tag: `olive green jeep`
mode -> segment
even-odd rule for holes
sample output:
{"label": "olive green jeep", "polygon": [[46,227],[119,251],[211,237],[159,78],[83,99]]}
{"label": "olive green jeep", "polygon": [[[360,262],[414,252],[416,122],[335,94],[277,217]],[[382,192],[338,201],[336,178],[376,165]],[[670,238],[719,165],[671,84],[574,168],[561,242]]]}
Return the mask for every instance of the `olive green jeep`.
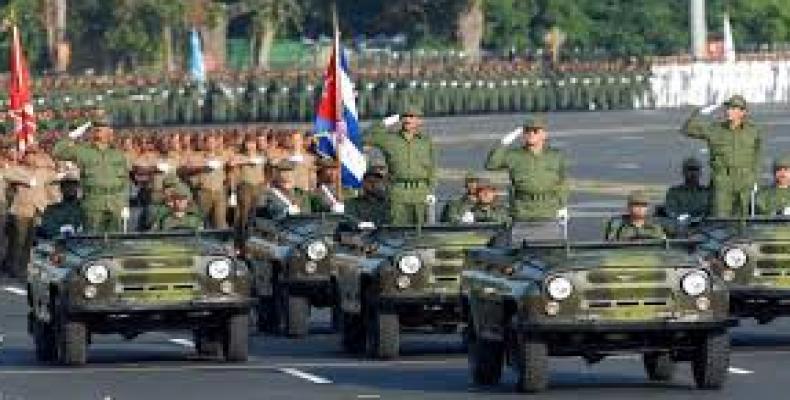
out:
{"label": "olive green jeep", "polygon": [[459,299],[460,277],[466,250],[487,245],[504,226],[497,224],[473,224],[463,226],[435,225],[418,227],[412,226],[384,226],[373,229],[339,229],[336,248],[330,257],[333,268],[337,271],[342,317],[342,347],[349,352],[366,351],[368,356],[376,358],[394,358],[399,354],[401,328],[420,329],[429,332],[454,332],[463,328]]}
{"label": "olive green jeep", "polygon": [[462,303],[468,326],[469,362],[473,380],[476,384],[489,385],[499,383],[505,362],[517,372],[519,392],[538,392],[548,387],[548,357],[579,356],[593,364],[611,355],[626,353],[641,353],[649,380],[666,381],[672,379],[676,362],[691,361],[695,381],[699,388],[720,388],[724,382],[729,364],[728,297],[723,279],[708,270],[700,260],[690,255],[688,241],[658,241],[623,243],[571,243],[561,240],[515,242],[509,247],[477,249],[469,251],[462,279]]}
{"label": "olive green jeep", "polygon": [[253,297],[258,299],[256,326],[260,331],[284,334],[295,337],[302,337],[308,334],[311,307],[329,307],[336,311],[337,293],[334,271],[328,260],[334,246],[335,232],[338,224],[346,219],[342,214],[310,214],[293,216],[277,220],[257,218],[252,222],[249,237],[245,240],[244,256],[252,268],[254,277]]}
{"label": "olive green jeep", "polygon": [[67,365],[81,365],[85,363],[91,334],[120,334],[129,340],[144,332],[168,330],[189,330],[194,333],[196,348],[202,356],[223,357],[229,361],[246,361],[248,354],[248,319],[251,302],[249,298],[250,278],[246,264],[237,259],[229,231],[125,233],[99,235],[78,234],[42,240],[33,248],[27,286],[29,307],[28,331],[34,337],[37,360],[44,362],[56,362]]}

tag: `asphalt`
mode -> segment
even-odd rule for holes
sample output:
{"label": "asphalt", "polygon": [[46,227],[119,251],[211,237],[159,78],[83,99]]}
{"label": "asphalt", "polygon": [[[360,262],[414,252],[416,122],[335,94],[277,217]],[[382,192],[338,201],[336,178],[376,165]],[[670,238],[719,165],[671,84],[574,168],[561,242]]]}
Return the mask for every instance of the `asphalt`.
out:
{"label": "asphalt", "polygon": [[[32,341],[26,333],[26,308],[24,292],[18,284],[0,281],[0,330],[4,338],[0,351],[0,400],[54,399],[420,399],[511,399],[528,397],[514,393],[514,375],[507,371],[500,386],[482,388],[471,385],[466,360],[458,335],[409,334],[404,337],[401,357],[394,361],[371,361],[341,354],[337,336],[328,331],[328,315],[323,309],[314,313],[311,336],[301,340],[259,335],[251,336],[250,361],[242,364],[224,364],[195,357],[188,332],[150,333],[129,341],[113,336],[94,337],[87,366],[76,369],[35,364]],[[574,192],[572,196],[573,234],[582,237],[597,237],[605,217],[618,212],[629,188],[644,187],[658,198],[662,189],[677,180],[681,160],[692,153],[704,158],[703,144],[682,138],[677,131],[688,110],[550,114],[549,118],[554,145],[570,154]],[[790,319],[780,319],[762,326],[747,321],[733,332],[733,351],[728,383],[721,391],[706,392],[694,390],[688,366],[682,366],[671,383],[651,383],[645,378],[640,359],[629,356],[616,357],[591,366],[578,359],[552,359],[549,392],[529,397],[539,399],[575,399],[589,397],[612,399],[786,399],[786,372],[790,367]],[[467,169],[481,170],[488,149],[524,117],[516,115],[492,116],[426,120],[426,128],[440,144],[444,180],[439,194],[446,197],[457,191],[458,177]],[[790,149],[790,114],[781,108],[755,110],[755,120],[765,127],[766,167],[770,158]]]}

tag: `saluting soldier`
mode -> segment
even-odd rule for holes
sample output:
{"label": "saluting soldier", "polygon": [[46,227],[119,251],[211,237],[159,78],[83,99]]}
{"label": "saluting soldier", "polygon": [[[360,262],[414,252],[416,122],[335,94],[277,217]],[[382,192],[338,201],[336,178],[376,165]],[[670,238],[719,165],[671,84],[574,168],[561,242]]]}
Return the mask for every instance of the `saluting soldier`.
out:
{"label": "saluting soldier", "polygon": [[[385,159],[390,178],[389,201],[391,224],[424,224],[428,204],[435,204],[434,190],[436,183],[436,165],[437,159],[431,138],[421,131],[421,111],[410,105],[402,116],[396,115],[386,118],[382,124],[376,124],[364,138],[365,144],[379,149]],[[387,132],[387,128],[396,124],[402,120],[398,133]]]}
{"label": "saluting soldier", "polygon": [[764,215],[779,215],[790,216],[790,156],[785,155],[775,160],[773,168],[774,176],[772,185],[760,189],[756,196],[755,210],[757,214]]}
{"label": "saluting soldier", "polygon": [[[568,186],[566,180],[566,158],[560,151],[549,147],[547,141],[547,124],[541,116],[527,119],[522,128],[517,129],[507,135],[501,141],[501,145],[490,151],[485,168],[492,171],[507,170],[511,181],[511,199],[510,210],[513,221],[526,221],[538,219],[553,218],[565,215],[568,195]],[[509,147],[519,136],[523,139],[520,147],[513,148]]]}
{"label": "saluting soldier", "polygon": [[750,193],[757,181],[760,171],[761,131],[748,117],[748,109],[745,99],[739,95],[735,95],[725,102],[727,120],[718,122],[705,121],[701,115],[710,113],[716,106],[709,106],[703,109],[696,109],[681,131],[687,136],[706,141],[708,146],[710,162],[712,198],[712,214],[718,217],[743,216],[748,214]]}
{"label": "saluting soldier", "polygon": [[610,241],[626,241],[656,239],[662,239],[667,236],[660,224],[656,223],[649,218],[649,200],[647,195],[641,191],[632,191],[628,197],[628,207],[627,214],[610,219],[606,225],[605,234],[605,240]]}
{"label": "saluting soldier", "polygon": [[235,217],[235,228],[240,237],[245,237],[248,221],[256,206],[257,201],[263,191],[265,184],[265,172],[267,161],[265,154],[265,148],[258,149],[258,136],[251,134],[244,137],[243,152],[233,157],[230,162],[234,170],[231,188],[235,188],[238,201]]}
{"label": "saluting soldier", "polygon": [[195,178],[197,202],[199,207],[206,218],[209,227],[215,229],[224,229],[228,227],[227,220],[227,208],[228,200],[225,188],[227,161],[227,156],[222,150],[219,137],[214,134],[209,134],[204,137],[204,151],[192,157],[192,160],[188,161],[186,167],[182,168],[187,175],[191,175]]}
{"label": "saluting soldier", "polygon": [[706,186],[702,185],[701,180],[701,163],[695,157],[691,157],[684,160],[682,169],[683,177],[683,184],[670,187],[666,193],[664,207],[666,216],[672,218],[687,217],[698,218],[707,216],[709,209],[710,192]]}
{"label": "saluting soldier", "polygon": [[99,118],[94,121],[91,131],[92,140],[88,143],[83,143],[74,141],[83,133],[78,131],[57,142],[52,151],[55,157],[64,161],[72,161],[80,169],[83,192],[82,206],[85,214],[84,230],[91,232],[111,232],[120,230],[124,211],[129,205],[129,177],[131,166],[122,152],[111,147],[113,140],[113,131],[107,119]]}

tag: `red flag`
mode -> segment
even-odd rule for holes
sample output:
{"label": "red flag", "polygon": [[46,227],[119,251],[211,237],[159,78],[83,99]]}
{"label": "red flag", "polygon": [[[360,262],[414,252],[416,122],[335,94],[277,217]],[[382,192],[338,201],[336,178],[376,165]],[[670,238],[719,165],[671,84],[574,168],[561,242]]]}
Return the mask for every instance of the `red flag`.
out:
{"label": "red flag", "polygon": [[27,144],[33,142],[36,129],[36,120],[31,100],[30,79],[26,61],[23,54],[20,41],[18,28],[13,25],[12,32],[12,45],[10,51],[10,69],[11,75],[9,83],[9,113],[14,122],[14,132],[16,136],[18,145],[20,151],[24,152]]}

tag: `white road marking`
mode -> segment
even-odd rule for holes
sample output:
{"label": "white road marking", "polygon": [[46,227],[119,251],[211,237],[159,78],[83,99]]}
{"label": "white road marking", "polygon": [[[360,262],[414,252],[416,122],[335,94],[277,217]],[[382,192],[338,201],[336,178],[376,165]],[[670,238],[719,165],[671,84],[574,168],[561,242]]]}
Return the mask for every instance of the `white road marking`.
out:
{"label": "white road marking", "polygon": [[313,383],[318,384],[331,384],[332,381],[322,377],[318,376],[299,370],[295,368],[280,368],[279,371],[302,379],[307,380]]}
{"label": "white road marking", "polygon": [[194,348],[195,346],[194,342],[192,340],[180,338],[173,338],[168,340],[170,342],[181,346],[190,348]]}
{"label": "white road marking", "polygon": [[21,288],[10,286],[8,286],[3,288],[4,291],[17,295],[22,296],[26,296],[27,294],[27,290]]}
{"label": "white road marking", "polygon": [[357,395],[356,398],[359,399],[379,399],[382,397],[379,395]]}
{"label": "white road marking", "polygon": [[747,375],[755,373],[752,371],[735,367],[728,367],[728,372],[732,374],[743,375]]}
{"label": "white road marking", "polygon": [[621,163],[615,164],[615,168],[622,169],[632,170],[639,169],[640,165],[637,163],[631,163],[627,162],[625,163]]}

